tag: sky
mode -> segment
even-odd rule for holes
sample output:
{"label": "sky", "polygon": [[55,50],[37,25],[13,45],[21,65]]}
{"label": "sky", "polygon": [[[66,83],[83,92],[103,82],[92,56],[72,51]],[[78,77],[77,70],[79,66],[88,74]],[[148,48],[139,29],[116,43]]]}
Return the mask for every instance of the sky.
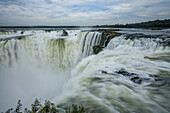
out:
{"label": "sky", "polygon": [[22,26],[26,25],[31,26],[41,25],[60,26],[67,26],[74,25],[78,26],[95,25],[103,25],[108,24],[106,25],[120,24],[133,23],[159,19],[169,19],[170,17],[170,0],[0,0],[0,26]]}

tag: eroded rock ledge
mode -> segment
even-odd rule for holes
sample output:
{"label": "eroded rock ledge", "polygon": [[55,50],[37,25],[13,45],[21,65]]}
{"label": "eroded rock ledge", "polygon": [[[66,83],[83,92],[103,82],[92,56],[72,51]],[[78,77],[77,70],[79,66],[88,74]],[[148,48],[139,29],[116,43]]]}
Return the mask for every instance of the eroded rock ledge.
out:
{"label": "eroded rock ledge", "polygon": [[112,39],[117,36],[120,36],[121,34],[114,31],[120,31],[117,29],[100,29],[97,31],[101,31],[102,33],[102,37],[100,41],[99,45],[97,45],[93,46],[93,53],[96,54],[97,54],[101,51],[102,51],[103,48],[107,46],[111,39]]}

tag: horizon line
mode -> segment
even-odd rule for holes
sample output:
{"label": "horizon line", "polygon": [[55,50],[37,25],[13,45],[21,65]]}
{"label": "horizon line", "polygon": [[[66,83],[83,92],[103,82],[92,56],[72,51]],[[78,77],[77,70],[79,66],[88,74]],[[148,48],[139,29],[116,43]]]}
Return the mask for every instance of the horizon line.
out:
{"label": "horizon line", "polygon": [[170,19],[156,19],[154,20],[150,20],[141,22],[133,23],[119,24],[108,24],[94,25],[4,25],[0,26],[0,28],[3,27],[1,28],[6,27],[93,27],[108,26],[120,25],[135,24],[147,22],[161,21],[170,20]]}

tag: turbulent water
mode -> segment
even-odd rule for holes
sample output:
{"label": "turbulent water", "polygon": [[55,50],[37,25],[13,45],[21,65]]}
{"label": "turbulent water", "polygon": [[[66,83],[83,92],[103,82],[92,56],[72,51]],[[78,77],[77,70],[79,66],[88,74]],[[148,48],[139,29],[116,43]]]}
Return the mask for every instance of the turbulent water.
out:
{"label": "turbulent water", "polygon": [[102,35],[100,32],[75,30],[67,30],[69,36],[61,36],[62,32],[61,30],[53,31],[34,30],[30,31],[26,31],[21,35],[21,31],[1,33],[0,38],[0,92],[1,96],[0,109],[4,110],[9,108],[20,99],[29,105],[36,97],[44,99],[49,99],[51,100],[61,107],[63,107],[69,104],[74,104],[83,105],[89,113],[123,113],[125,112],[130,113],[134,112],[139,113],[166,113],[170,112],[170,56],[169,37],[163,35],[164,33],[157,35],[148,37],[142,36],[124,34],[120,36],[113,38],[105,48],[98,55],[93,55],[93,51],[92,47],[95,45],[99,45]]}

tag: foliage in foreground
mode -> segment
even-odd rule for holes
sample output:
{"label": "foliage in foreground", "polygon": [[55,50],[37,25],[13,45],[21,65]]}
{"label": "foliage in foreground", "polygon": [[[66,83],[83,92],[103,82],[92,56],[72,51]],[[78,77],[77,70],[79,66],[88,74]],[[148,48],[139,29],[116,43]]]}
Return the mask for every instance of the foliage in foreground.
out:
{"label": "foliage in foreground", "polygon": [[74,105],[74,104],[68,108],[65,109],[57,108],[54,103],[51,102],[47,100],[45,101],[44,106],[42,105],[38,99],[35,99],[34,103],[32,104],[31,105],[31,110],[30,110],[26,108],[23,111],[22,107],[21,100],[18,101],[16,109],[11,108],[6,111],[5,113],[87,113],[82,105],[78,106],[79,105]]}

